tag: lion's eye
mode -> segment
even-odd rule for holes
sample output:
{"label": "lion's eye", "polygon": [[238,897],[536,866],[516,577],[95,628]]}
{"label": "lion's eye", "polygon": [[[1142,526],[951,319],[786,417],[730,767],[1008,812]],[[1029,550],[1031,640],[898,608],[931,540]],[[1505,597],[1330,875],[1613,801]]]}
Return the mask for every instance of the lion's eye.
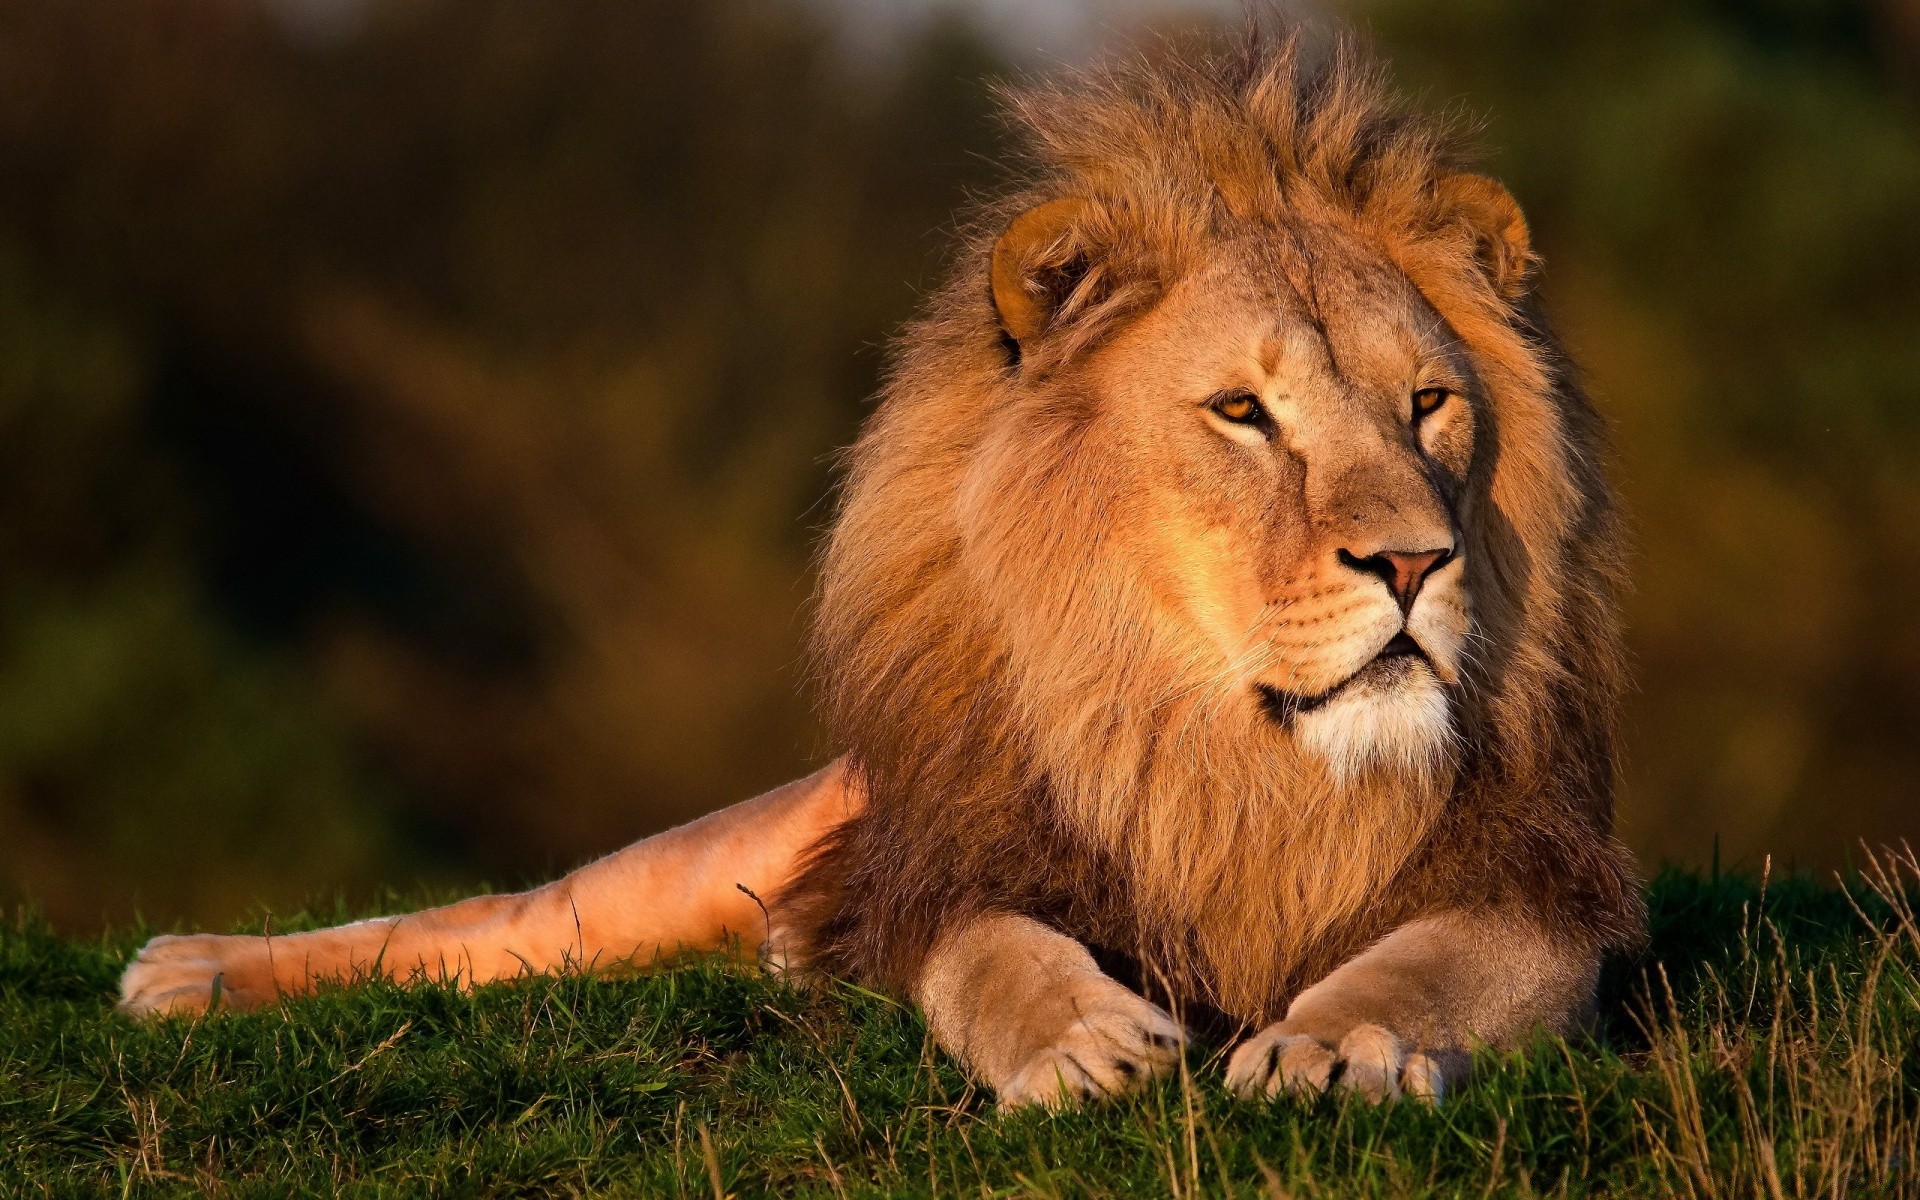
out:
{"label": "lion's eye", "polygon": [[1210,406],[1217,415],[1232,423],[1253,426],[1262,426],[1266,420],[1266,411],[1255,396],[1245,392],[1225,393],[1215,398]]}
{"label": "lion's eye", "polygon": [[1412,402],[1413,416],[1416,421],[1432,414],[1444,405],[1452,394],[1447,388],[1422,388],[1413,394]]}

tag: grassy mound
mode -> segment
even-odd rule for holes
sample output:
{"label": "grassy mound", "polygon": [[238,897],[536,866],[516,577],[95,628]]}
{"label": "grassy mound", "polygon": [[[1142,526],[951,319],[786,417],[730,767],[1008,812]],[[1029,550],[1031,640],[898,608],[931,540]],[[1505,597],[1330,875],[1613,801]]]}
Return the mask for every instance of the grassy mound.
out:
{"label": "grassy mound", "polygon": [[1907,898],[1920,873],[1909,859],[1875,865],[1845,891],[1807,881],[1666,874],[1652,886],[1653,940],[1646,958],[1613,972],[1596,1036],[1481,1061],[1472,1085],[1436,1108],[1406,1102],[1380,1108],[1340,1098],[1238,1102],[1220,1089],[1219,1046],[1195,1046],[1187,1074],[1130,1099],[1069,1113],[1000,1115],[930,1043],[914,1012],[843,984],[807,991],[714,962],[637,978],[543,977],[461,993],[444,987],[377,985],[305,998],[278,1010],[136,1027],[111,1012],[116,975],[144,929],[85,943],[61,940],[28,914],[0,927],[0,1195],[398,1194],[713,1196],[1482,1196],[1495,1195],[1858,1196],[1920,1193],[1920,930]]}

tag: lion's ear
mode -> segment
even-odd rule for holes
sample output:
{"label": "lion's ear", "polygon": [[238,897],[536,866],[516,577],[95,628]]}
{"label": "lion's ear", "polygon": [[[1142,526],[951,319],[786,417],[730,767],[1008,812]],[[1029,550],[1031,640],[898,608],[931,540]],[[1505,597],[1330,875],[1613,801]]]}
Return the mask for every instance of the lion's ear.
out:
{"label": "lion's ear", "polygon": [[1523,293],[1533,261],[1527,224],[1518,203],[1503,185],[1485,176],[1464,172],[1445,175],[1436,183],[1443,209],[1470,228],[1478,239],[1480,259],[1497,292],[1511,302]]}
{"label": "lion's ear", "polygon": [[1090,275],[1091,265],[1085,227],[1093,206],[1084,199],[1069,197],[1046,202],[1018,216],[999,238],[992,252],[991,277],[993,300],[1004,330],[1015,343],[1024,343],[1045,329]]}

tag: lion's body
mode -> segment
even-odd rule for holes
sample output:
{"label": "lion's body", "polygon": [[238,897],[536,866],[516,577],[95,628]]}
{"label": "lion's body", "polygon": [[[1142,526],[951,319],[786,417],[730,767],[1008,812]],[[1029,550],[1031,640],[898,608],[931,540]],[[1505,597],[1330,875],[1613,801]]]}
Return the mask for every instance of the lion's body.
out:
{"label": "lion's body", "polygon": [[[797,894],[820,929],[814,955],[831,968],[910,988],[939,929],[969,908],[1034,912],[1079,939],[1149,961],[1185,995],[1252,1022],[1275,1016],[1289,996],[1407,919],[1440,906],[1522,904],[1569,938],[1605,945],[1630,936],[1639,919],[1626,857],[1611,840],[1612,718],[1621,671],[1613,611],[1618,535],[1598,461],[1600,425],[1532,311],[1505,308],[1482,282],[1474,245],[1438,210],[1433,184],[1453,166],[1427,128],[1400,117],[1350,69],[1316,98],[1274,63],[1207,65],[1178,60],[1028,100],[1023,110],[1050,167],[1008,212],[1063,194],[1099,195],[1108,214],[1098,251],[1130,294],[1037,382],[1008,370],[979,247],[906,340],[881,405],[856,448],[830,553],[818,627],[833,719],[875,796],[867,815],[844,830]],[[1196,637],[1189,594],[1210,551],[1183,530],[1174,562],[1133,562],[1109,549],[1180,518],[1157,491],[1191,486],[1164,457],[1113,453],[1130,431],[1072,406],[1122,380],[1149,376],[1191,329],[1213,338],[1237,325],[1235,290],[1276,255],[1280,275],[1311,270],[1331,337],[1376,337],[1363,285],[1340,285],[1384,265],[1403,273],[1467,347],[1499,445],[1461,505],[1479,644],[1458,702],[1459,753],[1440,763],[1343,775],[1258,728],[1262,713],[1217,702],[1224,662]],[[1329,617],[1300,598],[1304,626]],[[1180,296],[1178,283],[1198,279],[1206,295]]]}
{"label": "lion's body", "polygon": [[[1629,859],[1611,836],[1613,713],[1622,675],[1614,602],[1620,557],[1597,420],[1532,304],[1525,226],[1498,185],[1460,171],[1445,136],[1393,108],[1372,74],[1347,57],[1308,71],[1291,44],[1221,57],[1176,53],[1020,98],[1038,162],[1028,184],[983,218],[952,279],[901,341],[883,400],[854,449],[824,572],[816,641],[829,718],[848,763],[699,834],[643,843],[573,878],[681,880],[680,894],[605,899],[606,911],[516,926],[504,953],[547,967],[556,941],[589,960],[716,944],[744,915],[731,883],[750,874],[789,958],[915,997],[941,1040],[1011,1101],[1110,1090],[1165,1064],[1179,1027],[1097,965],[1126,961],[1147,993],[1269,1028],[1234,1057],[1238,1087],[1325,1086],[1340,1066],[1366,1091],[1438,1090],[1469,1046],[1568,1024],[1590,1000],[1599,956],[1636,936],[1641,918]],[[151,948],[127,975],[134,1010],[192,1007],[213,971],[260,952],[255,939],[192,939]],[[348,969],[429,970],[460,934],[445,931],[390,961],[370,952],[386,927],[307,943],[301,970],[265,972],[275,993]],[[767,836],[749,871],[727,858],[759,827]]]}

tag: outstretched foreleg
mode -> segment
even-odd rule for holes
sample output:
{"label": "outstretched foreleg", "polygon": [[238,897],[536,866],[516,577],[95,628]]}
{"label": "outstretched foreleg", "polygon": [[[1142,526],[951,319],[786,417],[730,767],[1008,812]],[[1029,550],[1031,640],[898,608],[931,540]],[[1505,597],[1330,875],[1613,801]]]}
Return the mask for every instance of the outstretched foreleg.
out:
{"label": "outstretched foreleg", "polygon": [[963,1061],[974,1076],[994,1090],[1003,1109],[1035,1103],[1052,1107],[1132,1090],[1176,1063],[1185,1032],[1165,1011],[1102,972],[1087,949],[1078,942],[1028,917],[1004,913],[981,915],[956,924],[932,949],[916,991],[932,1033],[941,1046]]}
{"label": "outstretched foreleg", "polygon": [[1555,934],[1523,913],[1492,910],[1445,912],[1407,923],[1297,996],[1283,1019],[1256,1033],[1235,1050],[1228,1062],[1228,1085],[1245,1095],[1272,1095],[1284,1090],[1310,1094],[1336,1087],[1379,1100],[1406,1094],[1435,1101],[1465,1080],[1474,1048],[1514,1047],[1536,1032],[1569,1033],[1592,1010],[1600,957],[1595,947]]}

